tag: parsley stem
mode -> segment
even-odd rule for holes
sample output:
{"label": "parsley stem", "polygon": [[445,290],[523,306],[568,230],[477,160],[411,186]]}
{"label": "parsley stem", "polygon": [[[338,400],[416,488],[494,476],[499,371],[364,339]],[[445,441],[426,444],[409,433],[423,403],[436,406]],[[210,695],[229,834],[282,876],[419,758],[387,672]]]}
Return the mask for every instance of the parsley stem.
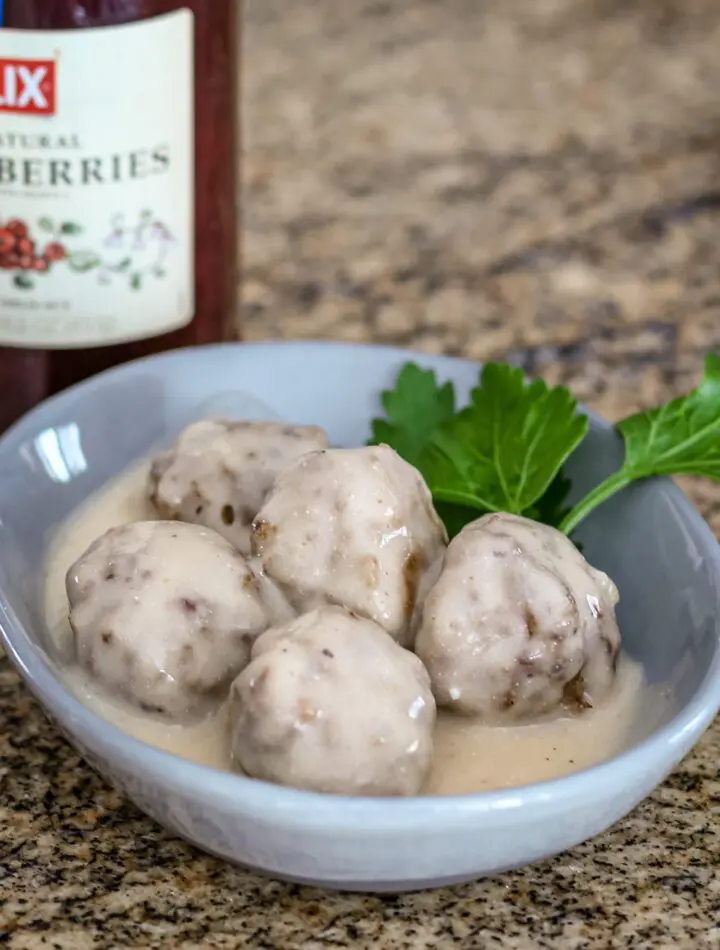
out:
{"label": "parsley stem", "polygon": [[628,485],[633,481],[632,475],[622,467],[589,492],[581,501],[576,504],[559,525],[559,530],[570,536],[582,520],[583,520],[596,508]]}

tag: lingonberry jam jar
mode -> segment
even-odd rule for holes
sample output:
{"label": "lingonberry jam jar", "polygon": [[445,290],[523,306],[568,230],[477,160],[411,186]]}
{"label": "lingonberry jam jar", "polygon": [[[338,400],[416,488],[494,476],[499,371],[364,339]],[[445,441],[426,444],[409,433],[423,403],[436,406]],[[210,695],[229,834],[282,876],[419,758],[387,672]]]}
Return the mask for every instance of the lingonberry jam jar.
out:
{"label": "lingonberry jam jar", "polygon": [[223,340],[233,335],[237,293],[238,225],[237,93],[239,66],[237,0],[0,0],[0,431],[45,397],[101,370],[130,359],[176,347]]}

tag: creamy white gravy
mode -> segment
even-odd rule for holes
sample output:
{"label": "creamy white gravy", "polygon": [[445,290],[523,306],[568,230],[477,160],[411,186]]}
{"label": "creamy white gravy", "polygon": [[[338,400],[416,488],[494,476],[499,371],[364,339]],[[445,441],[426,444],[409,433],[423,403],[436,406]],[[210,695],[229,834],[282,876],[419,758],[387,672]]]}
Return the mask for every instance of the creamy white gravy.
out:
{"label": "creamy white gravy", "polygon": [[[527,725],[508,727],[488,726],[441,711],[436,726],[434,764],[425,789],[426,794],[457,794],[513,787],[567,775],[606,760],[629,746],[643,706],[643,718],[647,720],[650,691],[643,681],[642,668],[624,655],[620,662],[614,692],[602,706],[578,715],[569,715]],[[72,661],[72,646],[64,582],[67,569],[93,541],[111,527],[153,517],[145,498],[146,464],[125,473],[78,511],[50,540],[46,569],[45,604],[47,621],[63,663],[63,676],[70,689],[85,705],[132,736],[151,745],[197,763],[225,770],[229,769],[222,712],[194,726],[168,725],[104,695]]]}

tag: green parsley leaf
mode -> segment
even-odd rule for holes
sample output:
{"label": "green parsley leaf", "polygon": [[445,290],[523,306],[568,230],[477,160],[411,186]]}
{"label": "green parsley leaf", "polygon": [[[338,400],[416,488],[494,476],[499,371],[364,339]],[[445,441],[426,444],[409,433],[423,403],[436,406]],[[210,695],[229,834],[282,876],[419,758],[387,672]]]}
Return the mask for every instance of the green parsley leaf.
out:
{"label": "green parsley leaf", "polygon": [[624,438],[626,453],[623,468],[634,479],[657,475],[698,475],[716,479],[720,478],[720,357],[708,353],[705,362],[705,374],[699,386],[685,397],[680,397],[659,408],[639,413],[623,420],[616,426]]}
{"label": "green parsley leaf", "polygon": [[439,385],[434,373],[407,363],[400,372],[395,388],[381,394],[387,418],[373,420],[373,443],[385,442],[418,468],[428,483],[437,509],[451,537],[477,516],[494,511],[517,513],[557,527],[569,535],[592,510],[634,481],[657,475],[697,475],[720,481],[720,355],[706,356],[704,377],[696,390],[663,406],[635,414],[616,424],[625,444],[624,465],[568,511],[567,503],[570,484],[561,467],[582,440],[589,425],[565,387],[550,388],[543,381],[526,382],[521,371],[505,364],[486,364],[468,407],[456,413],[452,384]]}
{"label": "green parsley leaf", "polygon": [[571,481],[561,469],[544,494],[529,508],[523,512],[524,516],[543,523],[556,527],[560,525],[571,509],[567,502],[572,485]]}
{"label": "green parsley leaf", "polygon": [[583,498],[562,521],[561,528],[568,534],[595,508],[633,481],[657,475],[696,475],[720,481],[720,356],[708,354],[705,361],[705,373],[700,385],[686,396],[676,398],[664,406],[631,415],[616,425],[625,442],[625,457],[622,467]]}
{"label": "green parsley leaf", "polygon": [[441,424],[452,418],[455,413],[455,395],[452,383],[448,382],[439,386],[434,371],[422,369],[414,363],[406,363],[398,375],[394,389],[382,392],[381,401],[388,418],[373,420],[371,444],[386,443],[411,464],[416,465],[433,434]]}
{"label": "green parsley leaf", "polygon": [[467,506],[481,512],[500,511],[521,514],[538,502],[558,475],[564,462],[586,435],[588,419],[577,411],[577,403],[565,387],[551,388],[543,381],[526,382],[521,370],[505,364],[489,363],[484,366],[478,386],[472,392],[470,405],[441,426],[433,433],[417,464],[437,501]]}

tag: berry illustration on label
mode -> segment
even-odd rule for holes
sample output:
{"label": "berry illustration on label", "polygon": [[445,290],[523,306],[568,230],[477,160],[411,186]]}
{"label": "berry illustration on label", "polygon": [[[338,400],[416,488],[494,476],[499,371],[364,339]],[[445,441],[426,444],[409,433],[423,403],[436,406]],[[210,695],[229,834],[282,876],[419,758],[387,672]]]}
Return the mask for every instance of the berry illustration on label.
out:
{"label": "berry illustration on label", "polygon": [[115,214],[110,222],[110,231],[103,242],[103,253],[73,246],[84,231],[82,225],[73,221],[55,221],[48,217],[39,218],[35,232],[25,221],[15,218],[0,224],[0,269],[12,272],[12,282],[17,289],[29,291],[36,287],[36,279],[46,276],[57,266],[63,266],[78,274],[95,273],[98,284],[109,285],[119,280],[126,281],[132,290],[139,291],[146,280],[166,277],[165,263],[175,241],[168,227],[148,210],[144,210],[134,224],[127,224],[123,214]]}

